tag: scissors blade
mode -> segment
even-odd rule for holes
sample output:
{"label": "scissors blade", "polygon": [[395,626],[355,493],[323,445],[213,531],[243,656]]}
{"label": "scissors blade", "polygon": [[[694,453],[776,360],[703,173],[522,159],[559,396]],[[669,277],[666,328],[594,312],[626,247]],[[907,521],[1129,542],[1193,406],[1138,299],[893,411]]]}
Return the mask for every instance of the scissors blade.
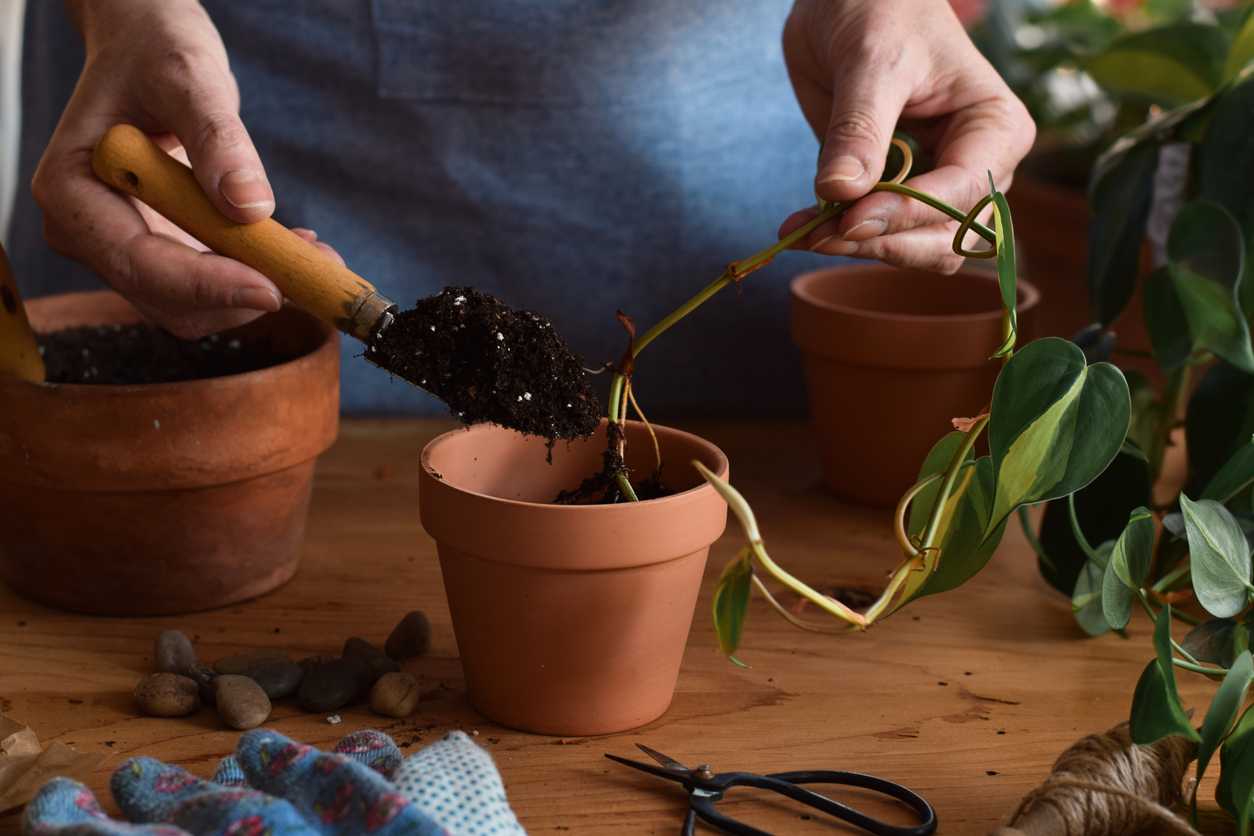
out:
{"label": "scissors blade", "polygon": [[605,757],[614,761],[631,767],[655,776],[682,783],[686,785],[691,783],[689,773],[655,766],[651,764],[627,759],[607,753]]}
{"label": "scissors blade", "polygon": [[675,760],[667,756],[640,743],[635,743],[637,747],[667,769],[677,772],[691,774],[692,770]]}

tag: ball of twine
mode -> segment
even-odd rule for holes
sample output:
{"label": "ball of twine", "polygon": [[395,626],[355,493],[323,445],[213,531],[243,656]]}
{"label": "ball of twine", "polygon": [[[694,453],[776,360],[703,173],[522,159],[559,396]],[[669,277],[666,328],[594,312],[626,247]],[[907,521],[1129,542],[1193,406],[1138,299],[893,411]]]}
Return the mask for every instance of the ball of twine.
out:
{"label": "ball of twine", "polygon": [[996,831],[1003,836],[1019,833],[1040,836],[1127,836],[1157,821],[1180,833],[1196,834],[1185,819],[1171,809],[1182,800],[1184,773],[1197,754],[1196,744],[1180,736],[1172,736],[1149,746],[1133,744],[1126,721],[1104,733],[1090,735],[1077,742],[1056,760],[1049,778],[1025,797],[1010,819],[1010,826]]}

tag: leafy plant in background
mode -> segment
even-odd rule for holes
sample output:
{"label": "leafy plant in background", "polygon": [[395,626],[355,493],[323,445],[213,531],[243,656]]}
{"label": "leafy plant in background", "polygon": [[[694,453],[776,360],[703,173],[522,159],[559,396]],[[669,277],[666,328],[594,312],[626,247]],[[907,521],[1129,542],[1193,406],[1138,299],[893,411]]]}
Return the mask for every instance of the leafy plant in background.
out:
{"label": "leafy plant in background", "polygon": [[1039,139],[1035,162],[1044,174],[1083,182],[1099,153],[1121,134],[1144,123],[1151,116],[1213,94],[1232,76],[1234,66],[1224,59],[1245,52],[1240,43],[1250,11],[1250,2],[1204,2],[1200,0],[1129,0],[1125,2],[993,0],[980,20],[970,24],[973,39],[1028,107],[1038,125]]}

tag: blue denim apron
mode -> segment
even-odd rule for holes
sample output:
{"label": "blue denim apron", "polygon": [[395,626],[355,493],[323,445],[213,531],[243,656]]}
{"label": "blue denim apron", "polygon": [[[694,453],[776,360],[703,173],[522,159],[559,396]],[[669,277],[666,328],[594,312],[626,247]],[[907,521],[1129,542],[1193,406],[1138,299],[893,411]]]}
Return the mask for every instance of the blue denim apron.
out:
{"label": "blue denim apron", "polygon": [[[449,284],[462,283],[548,315],[590,367],[620,358],[626,343],[614,311],[625,310],[643,331],[719,275],[723,266],[772,244],[778,225],[788,213],[810,202],[817,142],[797,109],[778,43],[789,0],[248,0],[205,0],[224,40],[241,90],[242,114],[275,190],[278,222],[315,229],[359,273],[405,307]],[[787,334],[788,278],[828,260],[793,252],[745,280],[740,294],[725,290],[640,355],[635,390],[650,419],[671,416],[782,416],[803,414],[805,399],[799,357]],[[82,49],[57,0],[30,0],[26,21],[22,182],[28,182],[81,69]],[[56,257],[41,242],[38,213],[24,189],[15,209],[11,250],[19,285],[28,296],[99,286],[84,269]],[[343,405],[347,412],[440,414],[443,405],[359,360],[361,344],[344,339]]]}

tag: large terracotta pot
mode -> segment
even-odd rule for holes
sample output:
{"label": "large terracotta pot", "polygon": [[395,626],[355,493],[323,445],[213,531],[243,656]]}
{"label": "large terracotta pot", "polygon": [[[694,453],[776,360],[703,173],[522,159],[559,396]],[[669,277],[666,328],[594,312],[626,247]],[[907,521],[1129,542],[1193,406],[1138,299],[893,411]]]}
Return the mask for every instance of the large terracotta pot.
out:
{"label": "large terracotta pot", "polygon": [[[18,593],[45,603],[82,612],[121,615],[169,614],[221,606],[269,591],[295,574],[316,456],[332,443],[338,431],[338,333],[309,315],[290,307],[227,333],[267,339],[291,361],[251,373],[196,381],[132,386],[39,384],[0,378],[0,578]],[[137,322],[144,318],[119,295],[107,291],[40,298],[27,302],[28,315],[37,333],[78,326]]]}
{"label": "large terracotta pot", "polygon": [[[1002,343],[1000,295],[995,274],[968,270],[947,276],[869,265],[819,270],[796,277],[791,284],[791,332],[803,352],[813,422],[825,481],[840,497],[867,504],[892,507],[917,479],[919,469],[934,443],[952,430],[953,417],[974,417],[989,403],[1001,361],[988,359]],[[1020,345],[1031,339],[1039,293],[1021,280],[1018,299]]]}
{"label": "large terracotta pot", "polygon": [[[689,463],[694,458],[725,478],[729,467],[726,457],[709,442],[677,430],[655,426],[665,464],[665,483],[680,493],[660,499],[601,506],[562,506],[549,504],[559,491],[600,470],[605,434],[553,447],[553,464],[547,463],[545,441],[486,424],[441,435],[424,448],[420,481],[421,524],[436,542],[471,704],[487,718],[518,730],[553,735],[601,735],[641,726],[663,714],[671,701],[710,544],[720,536],[726,524],[726,504]],[[627,424],[628,467],[646,475],[655,467],[653,446],[641,424]]]}

